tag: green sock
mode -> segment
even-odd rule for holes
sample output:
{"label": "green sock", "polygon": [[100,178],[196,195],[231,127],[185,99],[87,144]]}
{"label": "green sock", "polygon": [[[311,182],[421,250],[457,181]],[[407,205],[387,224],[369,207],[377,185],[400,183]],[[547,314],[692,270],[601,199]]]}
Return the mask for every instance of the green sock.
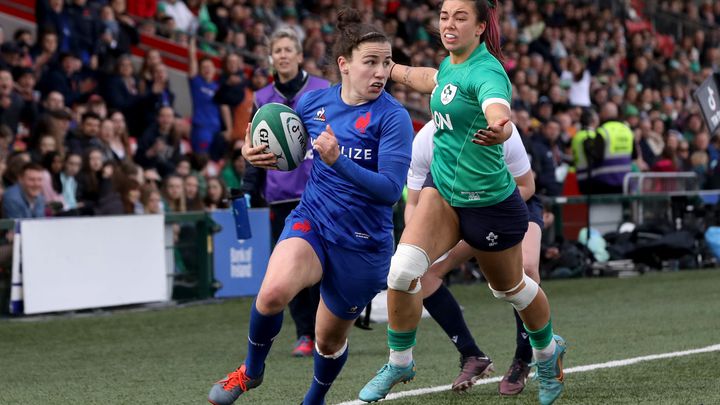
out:
{"label": "green sock", "polygon": [[416,328],[411,331],[403,332],[399,332],[392,330],[388,325],[388,345],[390,349],[397,351],[403,351],[411,348],[416,345]]}
{"label": "green sock", "polygon": [[532,331],[525,326],[525,330],[528,332],[530,344],[531,344],[532,348],[540,350],[547,347],[551,343],[553,336],[552,320],[550,319],[546,325],[542,328],[536,331]]}

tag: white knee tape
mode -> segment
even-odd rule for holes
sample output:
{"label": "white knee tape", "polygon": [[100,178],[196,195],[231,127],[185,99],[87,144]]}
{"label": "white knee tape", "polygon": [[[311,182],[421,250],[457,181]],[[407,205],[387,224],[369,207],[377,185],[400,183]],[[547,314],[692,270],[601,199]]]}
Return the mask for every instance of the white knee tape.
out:
{"label": "white knee tape", "polygon": [[343,355],[346,350],[347,350],[348,346],[348,340],[346,339],[344,344],[341,348],[340,350],[335,353],[331,354],[323,354],[320,350],[316,340],[315,345],[315,349],[319,355],[325,358],[330,359],[336,359]]}
{"label": "white knee tape", "polygon": [[[400,243],[392,259],[388,279],[388,287],[395,290],[417,294],[421,289],[420,278],[428,269],[430,262],[428,255],[423,249],[413,245]],[[417,283],[411,291],[410,287],[415,279]]]}
{"label": "white knee tape", "polygon": [[518,311],[524,310],[535,298],[539,290],[538,284],[531,278],[524,274],[523,279],[520,283],[513,288],[507,291],[497,291],[488,285],[495,297],[511,303],[514,308]]}

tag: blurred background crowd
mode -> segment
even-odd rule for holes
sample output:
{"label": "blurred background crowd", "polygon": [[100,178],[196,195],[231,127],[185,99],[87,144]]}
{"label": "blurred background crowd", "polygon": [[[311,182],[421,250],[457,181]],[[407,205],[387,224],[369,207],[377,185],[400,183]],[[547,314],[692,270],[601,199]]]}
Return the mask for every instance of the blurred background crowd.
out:
{"label": "blurred background crowd", "polygon": [[[336,83],[338,76],[329,50],[334,40],[336,12],[348,2],[337,0],[143,0],[36,0],[37,30],[0,31],[0,166],[3,218],[20,218],[44,216],[161,213],[226,208],[223,197],[229,187],[240,188],[246,164],[239,151],[252,110],[253,92],[274,80],[268,40],[274,30],[285,27],[295,30],[303,45],[303,70]],[[524,139],[536,175],[537,191],[546,196],[562,195],[577,156],[571,139],[586,126],[609,120],[624,122],[633,131],[632,171],[695,171],[704,188],[720,188],[720,136],[708,132],[692,94],[699,84],[720,67],[720,1],[668,1],[516,0],[500,2],[504,64],[513,85],[513,118]],[[437,67],[446,54],[437,37],[439,1],[368,0],[350,2],[393,38],[395,61],[412,65]],[[185,63],[193,116],[181,116],[176,107],[178,89],[170,85],[169,69],[177,69],[159,49],[147,49],[130,56],[141,35],[161,38],[187,51]],[[387,89],[408,108],[418,128],[429,119],[428,97],[391,82]]]}

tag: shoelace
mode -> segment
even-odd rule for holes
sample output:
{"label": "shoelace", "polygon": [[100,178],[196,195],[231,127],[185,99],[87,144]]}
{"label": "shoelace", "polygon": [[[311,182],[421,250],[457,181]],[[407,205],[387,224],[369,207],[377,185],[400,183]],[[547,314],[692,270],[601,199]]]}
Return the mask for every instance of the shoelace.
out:
{"label": "shoelace", "polygon": [[227,391],[232,390],[235,386],[239,386],[244,393],[248,389],[246,383],[251,380],[246,374],[242,366],[233,372],[228,375],[227,379],[224,383],[223,388]]}
{"label": "shoelace", "polygon": [[540,387],[546,388],[550,388],[553,386],[552,383],[556,378],[554,367],[555,363],[551,359],[546,361],[540,362],[534,362],[529,365],[532,369],[534,366],[536,371],[533,377],[533,380],[539,380]]}

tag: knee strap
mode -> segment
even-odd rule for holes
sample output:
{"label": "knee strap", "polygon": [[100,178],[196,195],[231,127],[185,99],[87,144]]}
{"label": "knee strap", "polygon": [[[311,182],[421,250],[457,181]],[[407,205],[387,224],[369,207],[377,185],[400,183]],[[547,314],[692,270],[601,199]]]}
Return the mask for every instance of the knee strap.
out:
{"label": "knee strap", "polygon": [[336,353],[330,354],[323,354],[320,350],[316,340],[315,345],[315,349],[317,353],[321,356],[325,358],[334,360],[340,357],[344,354],[348,347],[348,341],[346,338],[344,345]]}
{"label": "knee strap", "polygon": [[[419,247],[413,245],[401,243],[392,258],[387,283],[389,288],[396,290],[414,294],[418,293],[421,289],[420,279],[427,270],[430,263],[429,257],[425,251]],[[416,281],[415,287],[411,289],[412,281]]]}
{"label": "knee strap", "polygon": [[488,282],[488,286],[491,290],[494,296],[499,299],[510,302],[517,311],[522,311],[534,300],[539,290],[538,284],[531,278],[524,274],[523,273],[523,278],[520,283],[511,289],[506,291],[500,291],[494,290]]}

